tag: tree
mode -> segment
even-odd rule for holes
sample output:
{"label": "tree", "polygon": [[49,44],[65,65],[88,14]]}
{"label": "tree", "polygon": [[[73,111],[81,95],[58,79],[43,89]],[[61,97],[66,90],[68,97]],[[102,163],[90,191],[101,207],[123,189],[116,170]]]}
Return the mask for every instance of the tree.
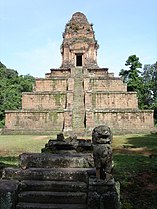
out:
{"label": "tree", "polygon": [[138,96],[139,107],[142,109],[153,109],[154,111],[154,115],[155,123],[157,123],[157,61],[156,63],[151,65],[151,64],[144,65],[143,71],[142,73],[137,69],[142,67],[142,65],[139,61],[139,58],[134,55],[130,55],[125,64],[127,66],[129,66],[129,70],[126,70],[122,69],[119,74],[123,79],[123,83],[124,81],[127,85],[128,92],[129,91],[136,91]]}
{"label": "tree", "polygon": [[0,127],[3,127],[4,125],[5,110],[13,110],[20,109],[21,107],[21,102],[22,92],[28,92],[32,91],[33,85],[35,80],[33,76],[29,75],[24,75],[26,76],[21,75],[19,76],[17,71],[12,69],[8,69],[5,65],[0,62]]}
{"label": "tree", "polygon": [[142,104],[142,98],[141,91],[143,91],[143,87],[141,73],[138,69],[138,68],[142,68],[142,64],[139,62],[139,58],[135,55],[130,55],[126,61],[125,65],[128,66],[129,66],[129,70],[126,70],[122,69],[119,74],[123,78],[123,82],[127,84],[127,90],[130,91],[136,91],[139,99],[139,105],[141,108]]}
{"label": "tree", "polygon": [[143,71],[142,75],[143,77],[143,84],[145,88],[145,105],[149,108],[155,109],[154,110],[154,117],[156,121],[157,124],[157,61],[156,63],[151,65],[149,64],[150,65],[145,65]]}

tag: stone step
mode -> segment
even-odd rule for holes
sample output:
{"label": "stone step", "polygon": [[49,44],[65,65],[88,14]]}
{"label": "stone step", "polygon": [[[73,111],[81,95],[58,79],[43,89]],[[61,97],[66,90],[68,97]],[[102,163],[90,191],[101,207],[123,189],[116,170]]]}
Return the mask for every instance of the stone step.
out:
{"label": "stone step", "polygon": [[83,182],[79,182],[61,181],[41,181],[29,180],[25,180],[21,182],[20,190],[21,189],[23,191],[47,191],[60,192],[58,191],[67,192],[87,192],[87,184]]}
{"label": "stone step", "polygon": [[3,173],[2,178],[4,179],[27,180],[45,180],[52,181],[50,180],[59,181],[78,181],[88,183],[89,175],[95,175],[95,169],[91,168],[31,168],[27,169],[9,168],[5,168],[3,171]]}
{"label": "stone step", "polygon": [[47,204],[31,203],[18,203],[16,207],[16,209],[86,209],[86,204]]}
{"label": "stone step", "polygon": [[89,165],[89,161],[91,161],[92,156],[88,154],[59,154],[41,153],[24,153],[19,156],[19,161],[20,167],[24,169],[29,168],[87,168],[91,165]]}
{"label": "stone step", "polygon": [[86,204],[86,202],[87,194],[82,192],[55,192],[37,191],[23,191],[25,192],[21,192],[18,196],[18,200],[19,202],[32,203],[48,203],[59,204],[57,203],[64,204]]}

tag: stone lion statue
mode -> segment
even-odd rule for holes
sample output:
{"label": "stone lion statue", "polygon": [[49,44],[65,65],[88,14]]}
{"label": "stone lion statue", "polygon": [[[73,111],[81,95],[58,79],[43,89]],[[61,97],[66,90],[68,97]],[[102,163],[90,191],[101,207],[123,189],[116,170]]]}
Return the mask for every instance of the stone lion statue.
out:
{"label": "stone lion statue", "polygon": [[106,176],[107,174],[111,174],[112,166],[112,150],[111,145],[112,139],[112,135],[111,131],[109,127],[104,125],[103,125],[96,127],[93,129],[92,136],[93,148],[93,152],[94,164],[96,168],[96,175],[97,179],[106,179]]}

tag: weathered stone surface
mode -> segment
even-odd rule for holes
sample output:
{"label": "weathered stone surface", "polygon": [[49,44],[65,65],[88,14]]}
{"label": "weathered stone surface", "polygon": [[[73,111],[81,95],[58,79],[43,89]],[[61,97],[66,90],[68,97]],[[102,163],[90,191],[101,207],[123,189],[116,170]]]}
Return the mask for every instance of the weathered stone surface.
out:
{"label": "weathered stone surface", "polygon": [[111,149],[112,134],[110,128],[104,125],[102,125],[93,129],[92,135],[93,149],[93,154],[94,162],[96,169],[96,175],[98,179],[105,179],[107,178],[107,174],[111,174],[112,166],[112,147]]}
{"label": "weathered stone surface", "polygon": [[118,200],[117,193],[115,192],[106,192],[108,193],[103,193],[105,194],[101,195],[100,200],[100,209],[119,209],[120,207]]}
{"label": "weathered stone surface", "polygon": [[[89,24],[86,17],[83,13],[77,12],[72,16],[72,17],[70,21],[66,25],[65,31],[63,35],[63,42],[61,46],[62,62],[61,68],[71,68],[77,66],[83,66],[87,68],[98,68],[97,61],[97,50],[99,46],[98,45],[96,40],[95,39],[94,33],[92,25]],[[82,60],[79,64],[77,61],[78,57],[76,56],[80,55]]]}
{"label": "weathered stone surface", "polygon": [[88,208],[91,209],[120,209],[121,207],[120,201],[118,195],[115,185],[114,179],[110,179],[109,181],[105,180],[101,180],[97,181],[96,179],[90,179],[89,184],[88,204]]}
{"label": "weathered stone surface", "polygon": [[67,192],[87,192],[87,184],[83,182],[73,181],[45,181],[27,180],[23,180],[22,182],[21,180],[20,189],[23,191],[47,191],[60,192],[58,191]]}
{"label": "weathered stone surface", "polygon": [[19,203],[16,207],[16,209],[86,209],[86,205],[84,204],[52,204],[54,205],[50,204],[46,204],[34,203]]}
{"label": "weathered stone surface", "polygon": [[15,208],[17,201],[17,196],[18,190],[17,192],[19,183],[20,182],[16,181],[0,180],[0,209],[15,209]]}
{"label": "weathered stone surface", "polygon": [[[77,137],[76,135],[71,133],[65,140],[63,134],[62,136],[62,140],[57,140],[59,139],[53,140],[49,140],[47,144],[45,144],[45,148],[41,149],[42,153],[46,153],[67,154],[65,153],[70,154],[78,152],[78,153],[80,152],[87,153],[92,151],[92,147],[91,140],[81,139],[77,139]],[[86,160],[87,157],[89,160],[88,154],[86,158],[85,155],[83,156]],[[72,154],[74,155],[72,156],[76,156],[76,155]],[[81,155],[80,156],[81,158]]]}
{"label": "weathered stone surface", "polygon": [[21,192],[18,197],[20,202],[22,202],[45,203],[50,204],[48,203],[58,204],[56,203],[65,204],[78,204],[82,203],[85,204],[86,202],[86,193],[76,192],[58,192],[34,191],[24,191],[26,192]]}
{"label": "weathered stone surface", "polygon": [[92,161],[93,161],[92,154],[59,154],[41,153],[24,153],[19,156],[19,160],[20,167],[24,169],[29,168],[70,168],[86,168],[91,167]]}
{"label": "weathered stone surface", "polygon": [[2,177],[7,179],[30,180],[45,180],[72,181],[79,181],[87,183],[88,181],[89,174],[93,173],[93,174],[95,173],[95,169],[87,168],[30,168],[25,170],[21,169],[7,168],[5,168],[3,172],[3,176]]}

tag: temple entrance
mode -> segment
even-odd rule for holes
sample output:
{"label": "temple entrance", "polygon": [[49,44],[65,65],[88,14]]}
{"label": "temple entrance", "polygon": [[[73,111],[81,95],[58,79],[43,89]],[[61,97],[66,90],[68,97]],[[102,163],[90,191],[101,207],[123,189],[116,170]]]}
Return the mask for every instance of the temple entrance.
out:
{"label": "temple entrance", "polygon": [[76,67],[82,67],[82,54],[76,54]]}

